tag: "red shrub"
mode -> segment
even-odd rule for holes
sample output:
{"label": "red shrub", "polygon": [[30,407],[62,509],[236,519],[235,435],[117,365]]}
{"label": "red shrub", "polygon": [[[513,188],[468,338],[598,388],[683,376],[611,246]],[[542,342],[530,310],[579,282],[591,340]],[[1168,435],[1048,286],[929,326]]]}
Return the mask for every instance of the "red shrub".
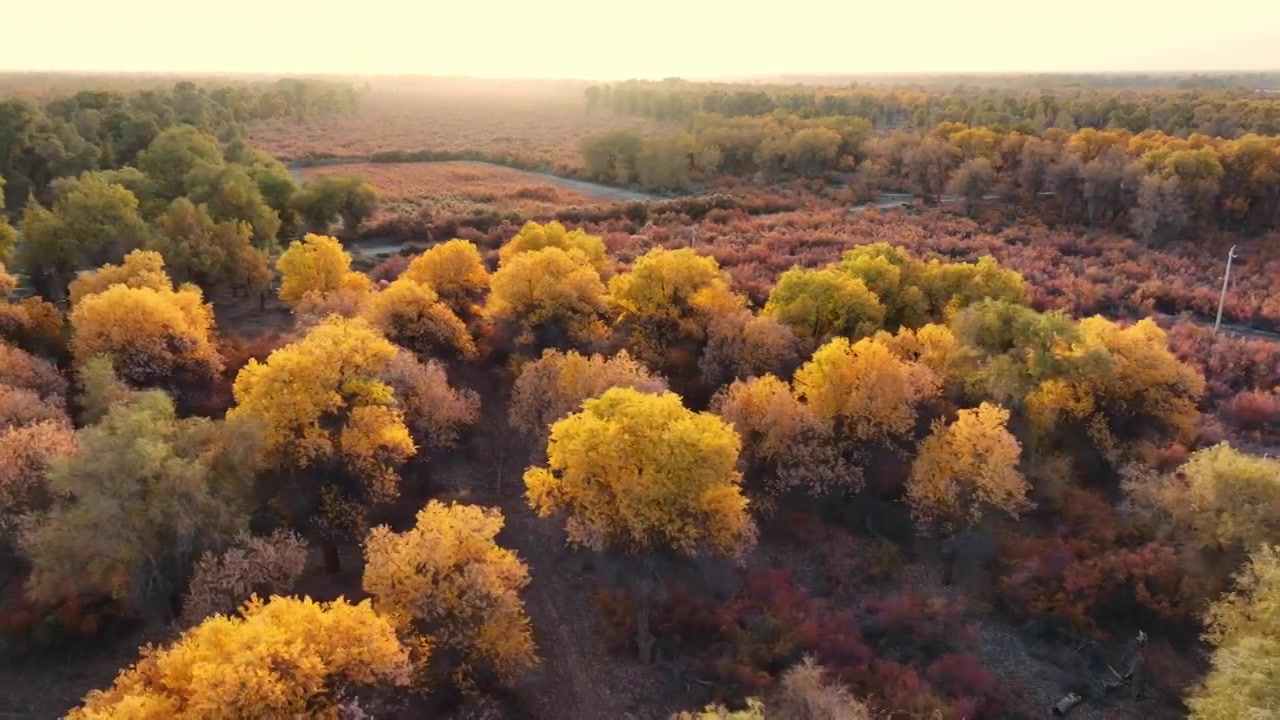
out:
{"label": "red shrub", "polygon": [[1131,621],[1134,614],[1145,614],[1150,622],[1160,621],[1194,625],[1210,593],[1186,572],[1190,559],[1171,546],[1145,541],[1139,534],[1124,525],[1114,509],[1100,494],[1073,488],[1065,500],[1061,516],[1053,532],[1029,535],[1025,523],[1001,537],[1001,555],[1004,567],[997,589],[1008,611],[1023,619],[1045,617],[1059,625],[1058,631],[1071,637],[1098,631],[1118,620]]}
{"label": "red shrub", "polygon": [[[1007,718],[1014,691],[993,679],[962,646],[973,636],[961,624],[961,609],[940,601],[907,594],[878,599],[860,607],[836,607],[807,593],[789,569],[748,571],[740,591],[724,603],[674,587],[651,614],[652,630],[666,650],[690,659],[694,676],[712,680],[720,700],[732,700],[767,692],[780,673],[807,654],[878,709],[919,715],[940,711],[947,718]],[[601,609],[615,629],[610,635],[616,642],[631,635],[634,608],[624,594],[603,593]],[[938,680],[937,685],[920,677],[927,668]],[[878,658],[876,648],[883,648],[887,656]]]}
{"label": "red shrub", "polygon": [[1240,430],[1262,434],[1270,434],[1280,430],[1280,396],[1275,393],[1254,390],[1237,393],[1225,406],[1224,411],[1227,420]]}

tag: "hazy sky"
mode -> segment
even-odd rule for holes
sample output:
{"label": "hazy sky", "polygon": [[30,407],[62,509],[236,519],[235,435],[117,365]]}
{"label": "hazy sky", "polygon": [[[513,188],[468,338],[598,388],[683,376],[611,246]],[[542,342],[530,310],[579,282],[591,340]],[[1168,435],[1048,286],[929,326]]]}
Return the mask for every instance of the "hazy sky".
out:
{"label": "hazy sky", "polygon": [[631,3],[590,0],[307,0],[224,0],[208,3],[175,3],[170,0],[9,0],[0,14],[0,69],[71,70],[397,73],[499,77],[569,77],[590,79],[679,76],[690,77],[783,73],[930,71],[1082,71],[1280,69],[1280,0],[1219,0],[1209,3],[1186,0],[1076,0],[1048,2],[1025,0],[910,0],[863,2],[852,0],[645,0]]}

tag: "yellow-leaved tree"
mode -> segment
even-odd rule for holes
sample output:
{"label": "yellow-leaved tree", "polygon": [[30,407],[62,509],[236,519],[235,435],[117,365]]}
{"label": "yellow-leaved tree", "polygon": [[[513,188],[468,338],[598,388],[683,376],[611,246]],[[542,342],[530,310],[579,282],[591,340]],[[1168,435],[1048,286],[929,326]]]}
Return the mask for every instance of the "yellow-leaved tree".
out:
{"label": "yellow-leaved tree", "polygon": [[614,262],[608,255],[602,238],[587,233],[581,229],[569,230],[556,220],[543,225],[529,220],[520,231],[499,249],[499,266],[504,266],[519,254],[551,247],[560,249],[567,252],[574,250],[581,252],[591,266],[604,277],[608,277],[611,273]]}
{"label": "yellow-leaved tree", "polygon": [[134,287],[115,283],[103,290],[82,296],[71,312],[71,352],[76,366],[81,368],[96,355],[109,355],[121,379],[136,387],[155,387],[165,389],[180,399],[202,392],[223,367],[223,360],[216,348],[212,335],[214,322],[212,306],[206,304],[199,289],[192,285],[185,285],[175,291],[170,287]]}
{"label": "yellow-leaved tree", "polygon": [[[630,271],[611,278],[609,285],[609,298],[615,308],[617,324],[627,332],[632,350],[638,358],[655,370],[671,377],[686,374],[695,367],[713,319],[742,308],[745,302],[732,292],[728,276],[713,258],[701,255],[691,249],[668,250],[658,247],[637,259]],[[693,357],[693,363],[682,358]]]}
{"label": "yellow-leaved tree", "polygon": [[82,274],[69,285],[70,301],[74,305],[87,295],[101,292],[115,285],[125,285],[132,288],[150,288],[157,291],[173,290],[173,283],[165,269],[164,259],[158,252],[139,250],[134,250],[125,256],[121,265],[106,264],[97,270]]}
{"label": "yellow-leaved tree", "polygon": [[1168,348],[1165,332],[1149,318],[1124,328],[1100,316],[1080,320],[1074,336],[1055,342],[1049,354],[1065,369],[1043,380],[1025,399],[1028,415],[1040,438],[1073,426],[1083,428],[1103,458],[1114,465],[1119,463],[1120,453],[1141,448],[1143,444],[1160,447],[1172,442],[1189,443],[1196,435],[1200,417],[1197,405],[1205,390],[1204,380],[1193,368],[1180,362]]}
{"label": "yellow-leaved tree", "polygon": [[1247,566],[1237,577],[1237,589],[1214,603],[1206,618],[1208,632],[1205,637],[1214,647],[1211,669],[1203,684],[1188,701],[1193,720],[1217,720],[1221,718],[1270,718],[1280,706],[1280,545],[1258,547]]}
{"label": "yellow-leaved tree", "polygon": [[[233,390],[236,403],[227,416],[254,418],[262,428],[267,463],[284,474],[302,472],[313,499],[320,496],[323,516],[348,512],[368,502],[390,501],[399,495],[398,467],[414,454],[416,449],[391,386],[381,379],[398,349],[363,321],[333,317],[312,328],[304,338],[274,351],[263,364],[252,358],[235,379]],[[325,537],[328,566],[334,570],[338,561],[335,537]],[[345,533],[364,531],[348,527]]]}
{"label": "yellow-leaved tree", "polygon": [[616,553],[635,561],[638,594],[637,643],[641,660],[648,662],[654,640],[648,629],[649,610],[661,559],[712,554],[739,558],[752,548],[757,534],[740,487],[742,477],[736,468],[741,441],[732,428],[713,414],[689,411],[674,393],[651,394],[630,388],[614,388],[584,403],[581,411],[553,424],[547,449],[547,466],[530,468],[524,475],[529,503],[543,518],[564,513],[570,543],[593,551]]}
{"label": "yellow-leaved tree", "polygon": [[997,405],[982,403],[978,408],[961,410],[955,421],[948,425],[936,420],[930,435],[921,443],[907,483],[907,498],[913,518],[922,526],[936,526],[950,532],[978,524],[985,513],[996,509],[1015,517],[1031,506],[1027,497],[1028,483],[1018,469],[1021,451],[1020,443],[1006,428],[1010,412]]}
{"label": "yellow-leaved tree", "polygon": [[463,320],[475,319],[480,313],[480,304],[489,285],[489,276],[477,247],[467,240],[454,239],[430,248],[413,260],[401,276],[431,288],[441,300]]}
{"label": "yellow-leaved tree", "polygon": [[459,356],[470,359],[476,352],[475,344],[465,324],[448,305],[442,302],[430,286],[402,276],[370,297],[364,311],[364,317],[392,341],[421,355],[430,356]]}
{"label": "yellow-leaved tree", "polygon": [[373,284],[367,275],[351,270],[351,258],[336,238],[323,235],[307,234],[302,241],[293,241],[275,264],[281,275],[279,294],[280,299],[292,306],[296,306],[309,294],[327,295],[342,290],[348,290],[360,293],[367,292]]}
{"label": "yellow-leaved tree", "polygon": [[491,278],[491,290],[484,313],[502,337],[511,337],[511,342],[519,351],[537,353],[545,349],[590,348],[602,342],[608,335],[606,289],[599,274],[586,255],[577,249],[563,250],[556,246],[519,253],[503,264]]}
{"label": "yellow-leaved tree", "polygon": [[528,568],[514,552],[498,545],[494,539],[505,523],[500,510],[454,504],[446,505],[433,500],[417,513],[415,527],[400,534],[383,525],[372,530],[365,542],[364,590],[375,598],[375,608],[395,624],[424,637],[432,648],[432,657],[450,663],[456,679],[464,685],[473,682],[479,672],[493,671],[506,680],[537,663],[536,648],[520,594],[529,581]]}
{"label": "yellow-leaved tree", "polygon": [[409,655],[397,638],[395,628],[366,601],[354,605],[342,599],[325,604],[306,599],[272,597],[267,603],[254,596],[237,616],[215,615],[184,634],[167,648],[147,646],[140,661],[120,673],[109,690],[89,692],[81,706],[69,712],[68,720],[105,720],[109,718],[132,718],[136,720],[195,720],[199,718],[325,718],[336,720],[358,708],[356,693],[362,688],[409,685],[412,676]]}
{"label": "yellow-leaved tree", "polygon": [[888,444],[909,437],[914,432],[920,405],[938,394],[938,379],[927,367],[901,359],[882,343],[866,338],[851,344],[846,338],[837,338],[820,347],[808,362],[796,372],[794,389],[816,416],[834,424],[837,435],[861,443],[876,442]]}

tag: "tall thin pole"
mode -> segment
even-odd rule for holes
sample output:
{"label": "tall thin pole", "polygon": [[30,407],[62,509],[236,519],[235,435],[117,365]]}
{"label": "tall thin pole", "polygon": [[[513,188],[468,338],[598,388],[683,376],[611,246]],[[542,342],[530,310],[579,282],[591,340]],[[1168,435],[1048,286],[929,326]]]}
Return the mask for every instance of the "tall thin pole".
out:
{"label": "tall thin pole", "polygon": [[1222,288],[1220,296],[1214,328],[1214,334],[1218,332],[1221,322],[1224,304],[1230,275],[1232,260],[1236,257],[1235,252],[1236,245],[1233,245],[1230,249],[1227,260],[1226,269],[1224,276]]}

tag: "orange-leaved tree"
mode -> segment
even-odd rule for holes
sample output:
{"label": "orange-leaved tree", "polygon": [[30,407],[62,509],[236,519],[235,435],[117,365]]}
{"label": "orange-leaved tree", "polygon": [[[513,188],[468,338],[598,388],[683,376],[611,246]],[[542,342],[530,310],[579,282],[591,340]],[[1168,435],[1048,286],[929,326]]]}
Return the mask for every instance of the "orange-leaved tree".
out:
{"label": "orange-leaved tree", "polygon": [[907,499],[914,519],[923,527],[937,526],[949,532],[979,524],[985,514],[993,510],[1002,511],[1014,517],[1031,506],[1027,498],[1028,484],[1018,468],[1021,452],[1020,443],[1006,428],[1010,412],[997,405],[982,403],[979,407],[960,411],[956,420],[948,424],[936,420],[931,433],[921,444],[907,483]]}
{"label": "orange-leaved tree", "polygon": [[219,717],[252,718],[316,717],[339,719],[359,707],[351,693],[363,687],[407,686],[412,678],[408,651],[398,641],[394,627],[365,601],[354,605],[342,599],[321,604],[308,599],[274,597],[265,602],[254,596],[237,616],[214,615],[164,648],[147,646],[140,661],[122,672],[108,690],[89,692],[81,706],[69,712],[69,720],[95,720],[128,717],[150,720]]}
{"label": "orange-leaved tree", "polygon": [[674,393],[651,394],[630,388],[614,388],[582,404],[582,410],[552,425],[545,467],[530,468],[524,475],[529,503],[543,518],[563,513],[570,543],[593,551],[617,553],[637,563],[635,578],[640,599],[637,623],[637,642],[641,660],[648,662],[654,640],[649,631],[649,610],[661,560],[708,554],[741,558],[754,544],[757,531],[747,511],[748,502],[740,490],[741,476],[736,467],[741,441],[732,428],[713,414],[689,411]]}
{"label": "orange-leaved tree", "polygon": [[115,370],[123,380],[134,386],[162,388],[181,398],[202,392],[224,365],[213,338],[213,311],[195,286],[185,285],[177,290],[167,287],[133,287],[117,283],[101,291],[82,296],[71,312],[71,352],[76,365],[82,368],[92,358],[99,355],[111,355]]}
{"label": "orange-leaved tree", "polygon": [[514,552],[498,545],[495,538],[504,523],[500,510],[455,504],[445,505],[432,499],[417,515],[415,527],[398,534],[385,525],[373,529],[365,542],[364,590],[375,598],[375,608],[399,627],[425,637],[437,658],[442,658],[446,649],[456,656],[447,658],[457,679],[464,684],[474,682],[477,672],[492,671],[505,679],[537,663],[536,648],[520,594],[529,582],[528,568]]}

